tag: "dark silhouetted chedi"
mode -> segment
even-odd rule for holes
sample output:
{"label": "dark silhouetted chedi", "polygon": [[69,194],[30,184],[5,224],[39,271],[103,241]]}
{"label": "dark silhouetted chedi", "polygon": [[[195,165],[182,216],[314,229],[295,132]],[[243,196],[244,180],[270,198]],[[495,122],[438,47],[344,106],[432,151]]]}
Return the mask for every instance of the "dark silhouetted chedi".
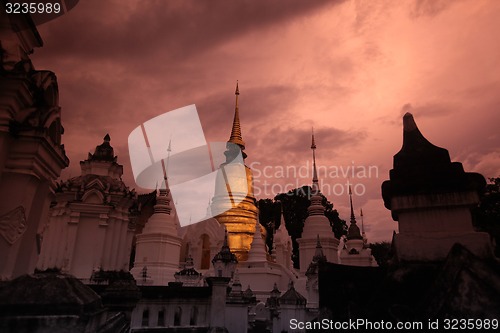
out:
{"label": "dark silhouetted chedi", "polygon": [[483,257],[491,255],[491,247],[489,236],[485,233],[475,232],[472,225],[471,208],[477,206],[479,199],[478,193],[486,184],[483,175],[465,172],[461,163],[457,162],[451,162],[448,151],[432,144],[421,134],[411,114],[407,113],[403,119],[403,145],[401,149],[394,157],[394,167],[390,172],[390,179],[382,184],[382,193],[385,206],[391,210],[393,219],[399,223],[399,233],[394,236],[393,244],[398,259],[414,261],[444,260],[454,243],[460,243],[477,255]]}

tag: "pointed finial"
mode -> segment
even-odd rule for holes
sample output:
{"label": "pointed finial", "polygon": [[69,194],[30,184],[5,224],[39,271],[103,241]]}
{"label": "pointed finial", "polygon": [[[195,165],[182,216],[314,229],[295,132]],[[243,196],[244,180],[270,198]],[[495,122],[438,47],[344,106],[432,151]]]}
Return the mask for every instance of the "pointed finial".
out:
{"label": "pointed finial", "polygon": [[353,205],[352,200],[352,192],[351,187],[349,184],[349,188],[350,206],[351,210],[350,225],[347,232],[347,236],[346,236],[348,241],[352,239],[363,239],[360,232],[359,228],[357,225],[354,213]]}
{"label": "pointed finial", "polygon": [[315,262],[324,261],[326,261],[326,257],[324,255],[320,241],[319,234],[317,234],[317,241],[315,253],[313,256],[312,260]]}
{"label": "pointed finial", "polygon": [[271,292],[271,297],[274,296],[276,297],[279,296],[280,292],[280,289],[279,291],[276,281],[273,286],[273,288]]}
{"label": "pointed finial", "polygon": [[316,149],[315,139],[314,134],[314,128],[312,128],[312,140],[311,149],[314,149],[312,150]]}
{"label": "pointed finial", "polygon": [[109,134],[108,135],[107,133],[103,139],[104,142],[110,142],[110,138]]}
{"label": "pointed finial", "polygon": [[313,193],[318,193],[319,191],[318,178],[316,166],[315,153],[316,147],[314,135],[314,131],[312,128],[312,142],[311,147],[313,154],[313,177],[312,181],[313,183],[312,185]]}
{"label": "pointed finial", "polygon": [[350,222],[355,224],[356,222],[354,212],[352,200],[352,192],[350,184],[349,186],[349,190],[350,204],[351,214],[350,218]]}
{"label": "pointed finial", "polygon": [[235,94],[236,95],[235,112],[234,116],[232,129],[229,141],[227,141],[237,145],[243,150],[245,149],[245,143],[242,138],[240,121],[239,116],[239,108],[238,104],[239,90],[238,82],[237,82]]}
{"label": "pointed finial", "polygon": [[169,143],[167,150],[167,157],[165,162],[163,159],[161,160],[163,171],[165,181],[167,179],[169,162],[170,156],[171,150],[172,152],[171,145],[171,140],[170,138]]}

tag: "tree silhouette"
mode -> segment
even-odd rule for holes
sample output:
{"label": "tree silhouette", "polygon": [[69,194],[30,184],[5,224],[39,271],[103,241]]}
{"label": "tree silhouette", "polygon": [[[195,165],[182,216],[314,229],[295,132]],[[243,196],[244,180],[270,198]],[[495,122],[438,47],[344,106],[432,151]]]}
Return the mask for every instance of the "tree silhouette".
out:
{"label": "tree silhouette", "polygon": [[[310,186],[303,186],[285,193],[281,193],[275,196],[274,200],[268,199],[262,199],[258,201],[259,209],[259,216],[261,224],[266,228],[268,236],[266,242],[271,250],[272,244],[273,231],[280,227],[280,217],[281,207],[283,207],[283,213],[287,230],[292,239],[293,247],[292,259],[295,267],[298,268],[299,262],[299,255],[297,239],[301,237],[305,220],[308,215],[307,208],[309,207],[312,190]],[[347,228],[346,222],[340,218],[338,212],[334,209],[332,204],[321,193],[322,199],[322,204],[325,208],[325,215],[329,221],[336,238],[340,238],[342,235],[346,234]]]}
{"label": "tree silhouette", "polygon": [[480,195],[480,205],[473,211],[474,221],[474,226],[480,231],[484,231],[489,233],[496,244],[495,253],[496,257],[500,257],[500,177],[495,178],[489,178],[490,182],[485,189]]}
{"label": "tree silhouette", "polygon": [[386,241],[382,242],[371,243],[368,247],[372,250],[372,254],[375,259],[376,260],[379,267],[387,267],[390,254],[391,247],[391,243]]}

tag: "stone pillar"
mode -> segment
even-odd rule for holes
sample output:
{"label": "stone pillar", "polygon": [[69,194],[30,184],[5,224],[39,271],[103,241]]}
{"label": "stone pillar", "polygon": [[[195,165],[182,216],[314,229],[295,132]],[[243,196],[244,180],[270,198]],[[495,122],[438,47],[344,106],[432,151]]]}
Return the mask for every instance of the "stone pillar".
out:
{"label": "stone pillar", "polygon": [[210,327],[214,328],[217,327],[225,327],[226,298],[227,288],[230,278],[222,277],[207,277],[207,282],[212,289],[212,293],[210,311]]}

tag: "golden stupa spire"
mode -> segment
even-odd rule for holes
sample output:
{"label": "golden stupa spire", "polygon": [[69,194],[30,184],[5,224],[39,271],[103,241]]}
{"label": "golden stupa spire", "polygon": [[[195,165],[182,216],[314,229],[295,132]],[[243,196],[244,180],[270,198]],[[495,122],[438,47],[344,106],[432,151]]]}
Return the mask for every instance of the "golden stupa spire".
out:
{"label": "golden stupa spire", "polygon": [[237,145],[243,150],[245,149],[245,144],[242,138],[240,121],[239,118],[239,112],[238,99],[240,92],[239,94],[238,80],[237,82],[235,94],[236,98],[235,109],[235,111],[232,129],[230,138],[228,142],[229,142],[233,143]]}

